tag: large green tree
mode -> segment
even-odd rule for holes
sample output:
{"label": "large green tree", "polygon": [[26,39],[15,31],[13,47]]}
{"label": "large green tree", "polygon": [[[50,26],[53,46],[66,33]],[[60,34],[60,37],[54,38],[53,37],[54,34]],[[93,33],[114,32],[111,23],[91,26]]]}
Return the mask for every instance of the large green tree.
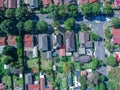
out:
{"label": "large green tree", "polygon": [[64,23],[64,28],[67,30],[74,30],[75,26],[75,20],[72,18],[67,19]]}
{"label": "large green tree", "polygon": [[35,24],[33,20],[27,20],[24,25],[24,28],[27,33],[33,33],[34,27],[35,29]]}
{"label": "large green tree", "polygon": [[103,11],[104,14],[109,15],[113,13],[113,12],[112,8],[110,4],[108,4],[104,6]]}
{"label": "large green tree", "polygon": [[65,18],[67,14],[67,6],[64,4],[63,4],[59,6],[59,10],[58,13],[60,17]]}
{"label": "large green tree", "polygon": [[15,9],[9,8],[11,9],[7,9],[5,12],[5,15],[7,18],[11,18],[10,19],[15,17]]}
{"label": "large green tree", "polygon": [[39,20],[36,25],[38,33],[43,33],[47,32],[48,28],[48,26],[47,22],[46,22],[43,20]]}
{"label": "large green tree", "polygon": [[97,68],[99,63],[98,59],[94,58],[92,60],[92,68],[95,70]]}
{"label": "large green tree", "polygon": [[78,12],[78,6],[76,5],[72,5],[68,6],[68,13],[69,17],[72,17],[73,18],[77,16]]}
{"label": "large green tree", "polygon": [[17,28],[18,33],[20,34],[24,34],[24,22],[20,21],[21,22],[18,22],[16,26]]}
{"label": "large green tree", "polygon": [[85,24],[85,23],[81,22],[79,25],[81,31],[87,31],[91,29]]}
{"label": "large green tree", "polygon": [[101,8],[99,3],[96,2],[92,4],[92,14],[96,16],[97,15],[101,13]]}
{"label": "large green tree", "polygon": [[82,15],[86,15],[85,16],[93,14],[92,13],[92,7],[90,3],[85,3],[87,4],[83,4],[81,7]]}
{"label": "large green tree", "polygon": [[72,69],[72,63],[68,62],[67,62],[63,65],[63,70],[68,76],[68,74]]}
{"label": "large green tree", "polygon": [[104,83],[100,83],[99,88],[99,90],[106,90],[105,85]]}
{"label": "large green tree", "polygon": [[82,76],[80,78],[81,90],[86,90],[87,86],[86,81],[87,81],[86,77]]}
{"label": "large green tree", "polygon": [[99,41],[101,37],[99,37],[101,36],[94,33],[95,32],[90,32],[90,36],[91,40],[95,41]]}
{"label": "large green tree", "polygon": [[106,64],[109,65],[113,67],[117,64],[116,61],[115,57],[112,55],[111,55],[107,57],[106,60]]}
{"label": "large green tree", "polygon": [[112,20],[112,26],[116,28],[120,28],[120,18],[118,17],[113,17]]}

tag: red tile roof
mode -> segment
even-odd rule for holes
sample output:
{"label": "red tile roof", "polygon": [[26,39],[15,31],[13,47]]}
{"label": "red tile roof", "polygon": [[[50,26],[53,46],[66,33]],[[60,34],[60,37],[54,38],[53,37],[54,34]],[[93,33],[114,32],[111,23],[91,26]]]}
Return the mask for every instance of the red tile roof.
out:
{"label": "red tile roof", "polygon": [[117,44],[120,43],[120,30],[118,29],[113,28],[112,31],[113,38],[113,42]]}
{"label": "red tile roof", "polygon": [[115,56],[116,62],[120,62],[120,56],[117,54],[115,54]]}
{"label": "red tile roof", "polygon": [[16,46],[16,36],[8,36],[8,37],[7,41],[8,45],[12,46]]}
{"label": "red tile roof", "polygon": [[40,86],[39,88],[39,85],[38,85],[30,84],[32,85],[28,85],[28,90],[39,90]]}
{"label": "red tile roof", "polygon": [[43,4],[45,8],[46,7],[51,4],[52,4],[52,1],[50,0],[43,0]]}
{"label": "red tile roof", "polygon": [[59,51],[59,56],[65,56],[65,52],[66,54],[65,50],[65,46],[64,43]]}
{"label": "red tile roof", "polygon": [[5,43],[5,37],[0,37],[0,46],[4,46],[5,45],[4,41]]}
{"label": "red tile roof", "polygon": [[0,83],[0,90],[6,90],[4,85],[2,84],[4,83]]}
{"label": "red tile roof", "polygon": [[17,6],[17,0],[8,0],[8,8],[16,8]]}
{"label": "red tile roof", "polygon": [[81,5],[86,3],[90,1],[86,0],[79,0],[79,4]]}
{"label": "red tile roof", "polygon": [[24,40],[24,47],[27,48],[32,48],[33,46],[33,35],[25,35]]}
{"label": "red tile roof", "polygon": [[0,0],[0,8],[3,8],[4,4],[3,6],[3,0]]}
{"label": "red tile roof", "polygon": [[120,8],[120,0],[116,0],[117,7],[118,5]]}
{"label": "red tile roof", "polygon": [[97,0],[89,0],[90,3],[93,3],[99,1]]}

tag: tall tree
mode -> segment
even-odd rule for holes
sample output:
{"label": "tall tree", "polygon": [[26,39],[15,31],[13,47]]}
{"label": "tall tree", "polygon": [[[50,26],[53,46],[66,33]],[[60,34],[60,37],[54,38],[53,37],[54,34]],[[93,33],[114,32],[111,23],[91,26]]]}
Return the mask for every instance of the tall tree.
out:
{"label": "tall tree", "polygon": [[105,85],[104,83],[100,83],[99,88],[99,90],[106,90]]}
{"label": "tall tree", "polygon": [[74,30],[75,26],[75,20],[72,18],[67,19],[64,23],[64,28],[67,30]]}
{"label": "tall tree", "polygon": [[61,16],[59,17],[65,18],[67,14],[67,6],[64,4],[63,4],[59,6],[59,9],[58,14]]}
{"label": "tall tree", "polygon": [[58,29],[60,26],[60,25],[59,21],[54,21],[52,24],[52,25],[54,29]]}
{"label": "tall tree", "polygon": [[83,4],[81,7],[82,15],[86,15],[85,16],[93,14],[92,13],[92,7],[90,3],[85,3],[87,4]]}
{"label": "tall tree", "polygon": [[33,33],[34,27],[35,29],[35,24],[33,20],[27,20],[24,25],[24,28],[27,33]]}
{"label": "tall tree", "polygon": [[96,2],[92,4],[92,14],[96,16],[97,15],[101,13],[101,8],[99,3]]}
{"label": "tall tree", "polygon": [[15,17],[15,9],[9,8],[11,9],[7,9],[5,12],[5,16],[10,19]]}
{"label": "tall tree", "polygon": [[107,64],[113,67],[117,64],[116,61],[116,60],[113,55],[111,55],[107,57],[106,60],[106,64]]}
{"label": "tall tree", "polygon": [[82,76],[80,77],[81,89],[82,90],[86,90],[87,86],[86,83],[86,79],[87,81],[86,77]]}
{"label": "tall tree", "polygon": [[112,20],[112,26],[116,28],[120,28],[120,18],[118,17],[113,17]]}
{"label": "tall tree", "polygon": [[69,17],[72,17],[73,18],[77,16],[78,12],[78,6],[76,5],[72,5],[68,6],[68,13]]}
{"label": "tall tree", "polygon": [[103,11],[104,14],[109,15],[113,13],[113,10],[110,4],[108,4],[104,6]]}
{"label": "tall tree", "polygon": [[47,22],[46,22],[43,20],[39,20],[36,25],[38,33],[43,33],[47,32],[48,28],[48,26]]}
{"label": "tall tree", "polygon": [[24,22],[21,21],[17,23],[16,28],[17,26],[17,32],[18,30],[19,34],[23,34],[24,32]]}

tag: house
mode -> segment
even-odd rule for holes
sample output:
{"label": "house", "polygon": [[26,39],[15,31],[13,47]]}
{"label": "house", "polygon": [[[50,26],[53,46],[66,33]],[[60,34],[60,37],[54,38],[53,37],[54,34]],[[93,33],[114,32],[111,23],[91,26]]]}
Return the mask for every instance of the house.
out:
{"label": "house", "polygon": [[4,7],[4,0],[0,0],[0,9]]}
{"label": "house", "polygon": [[67,53],[65,54],[69,53],[68,54],[75,51],[76,50],[75,37],[73,32],[66,32],[65,34],[65,38],[66,50]]}
{"label": "house", "polygon": [[98,0],[89,0],[90,3],[98,2]]}
{"label": "house", "polygon": [[47,80],[45,75],[40,75],[40,79],[38,81],[40,82],[36,84],[36,83],[28,85],[28,90],[53,90],[53,87],[50,83],[48,86],[47,81]]}
{"label": "house", "polygon": [[17,8],[17,0],[8,0],[8,8]]}
{"label": "house", "polygon": [[93,48],[93,42],[91,41],[87,41],[85,44],[85,48],[89,49],[87,48]]}
{"label": "house", "polygon": [[77,0],[64,0],[64,4],[66,5],[70,5],[77,4]]}
{"label": "house", "polygon": [[49,51],[51,48],[50,36],[47,34],[39,34],[38,36],[38,40],[39,50],[42,51]]}
{"label": "house", "polygon": [[120,0],[115,0],[116,5],[119,7],[120,7]]}
{"label": "house", "polygon": [[61,56],[65,56],[66,54],[65,48],[65,44],[63,44],[61,48],[59,50],[58,55]]}
{"label": "house", "polygon": [[1,83],[0,84],[0,90],[7,90],[7,88],[5,84]]}
{"label": "house", "polygon": [[57,49],[61,48],[62,42],[62,35],[60,34],[52,34],[52,41],[53,49]]}
{"label": "house", "polygon": [[90,41],[90,38],[89,33],[85,32],[79,32],[79,38],[80,44],[84,44],[89,41]]}
{"label": "house", "polygon": [[0,55],[2,53],[3,49],[5,46],[5,37],[0,37]]}
{"label": "house", "polygon": [[42,0],[43,4],[43,5],[45,8],[53,3],[52,2],[51,0]]}
{"label": "house", "polygon": [[24,3],[30,8],[35,9],[33,8],[38,8],[38,0],[24,0]]}
{"label": "house", "polygon": [[85,47],[79,47],[79,54],[81,55],[85,55],[86,53]]}
{"label": "house", "polygon": [[54,4],[57,5],[61,5],[63,3],[62,0],[53,0]]}
{"label": "house", "polygon": [[7,44],[11,46],[17,47],[16,40],[16,36],[8,36],[7,40]]}
{"label": "house", "polygon": [[88,2],[90,1],[88,0],[78,0],[78,5],[82,5],[87,3]]}
{"label": "house", "polygon": [[120,42],[120,30],[118,29],[112,28],[112,36],[113,34],[112,40],[114,44],[119,44]]}

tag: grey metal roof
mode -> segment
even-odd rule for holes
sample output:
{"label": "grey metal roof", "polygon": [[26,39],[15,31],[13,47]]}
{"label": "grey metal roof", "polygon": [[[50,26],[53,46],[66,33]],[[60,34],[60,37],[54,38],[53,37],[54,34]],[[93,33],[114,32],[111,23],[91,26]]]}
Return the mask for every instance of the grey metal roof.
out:
{"label": "grey metal roof", "polygon": [[42,51],[48,51],[50,49],[49,44],[50,46],[49,40],[49,36],[46,34],[39,34],[38,37],[39,50]]}
{"label": "grey metal roof", "polygon": [[89,41],[85,43],[85,47],[88,48],[93,48],[93,42],[91,41]]}
{"label": "grey metal roof", "polygon": [[32,84],[33,80],[32,82],[32,73],[27,73],[29,74],[25,74],[25,84],[27,85]]}

